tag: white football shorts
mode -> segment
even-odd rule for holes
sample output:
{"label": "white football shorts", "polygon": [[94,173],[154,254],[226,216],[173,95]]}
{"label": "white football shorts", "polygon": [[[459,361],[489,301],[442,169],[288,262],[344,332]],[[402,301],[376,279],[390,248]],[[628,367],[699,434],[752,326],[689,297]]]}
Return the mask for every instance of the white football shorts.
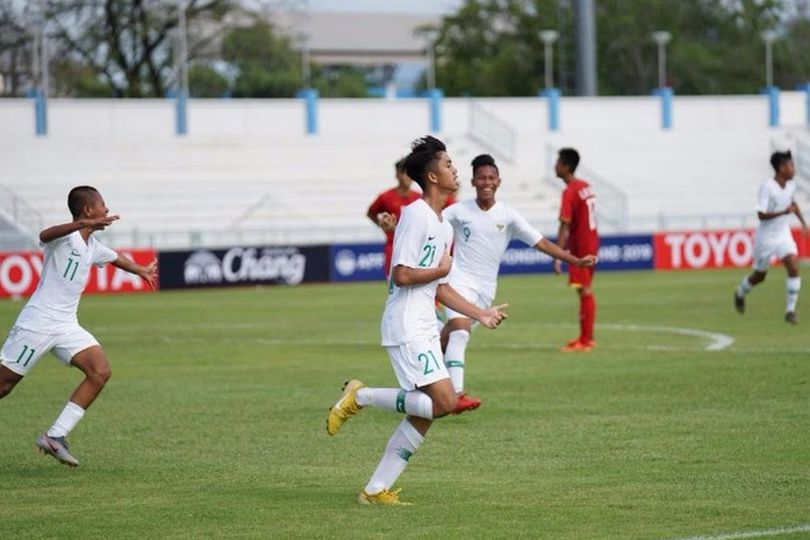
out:
{"label": "white football shorts", "polygon": [[34,367],[40,358],[50,351],[66,365],[70,365],[71,359],[78,353],[90,347],[100,345],[94,336],[78,325],[76,325],[67,331],[56,334],[45,334],[25,329],[15,325],[12,329],[0,352],[0,363],[15,373],[24,376]]}
{"label": "white football shorts", "polygon": [[757,232],[755,236],[753,259],[753,268],[758,271],[763,272],[768,271],[772,259],[780,260],[789,255],[798,255],[798,250],[795,241],[789,230],[786,230],[783,234],[779,234],[774,236],[767,236],[761,235]]}
{"label": "white football shorts", "polygon": [[417,338],[405,344],[385,347],[390,359],[392,366],[401,388],[409,391],[418,388],[423,387],[449,377],[443,358],[438,334],[429,337]]}
{"label": "white football shorts", "polygon": [[[458,285],[451,283],[451,286],[464,298],[471,303],[483,309],[491,308],[493,298],[483,294],[471,287],[459,284]],[[453,310],[446,306],[444,306],[445,315],[448,321],[454,318],[470,318]],[[475,325],[479,324],[476,321]]]}

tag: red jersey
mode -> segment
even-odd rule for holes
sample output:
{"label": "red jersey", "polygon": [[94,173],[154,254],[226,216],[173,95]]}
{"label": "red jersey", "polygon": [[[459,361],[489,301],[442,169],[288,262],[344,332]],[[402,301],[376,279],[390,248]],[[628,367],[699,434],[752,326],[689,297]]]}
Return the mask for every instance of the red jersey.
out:
{"label": "red jersey", "polygon": [[562,194],[562,200],[559,219],[569,223],[570,233],[568,244],[568,248],[573,255],[580,257],[587,255],[597,255],[599,244],[599,238],[596,225],[595,206],[596,198],[588,183],[580,179],[574,178],[566,187]]}
{"label": "red jersey", "polygon": [[[395,215],[398,223],[401,213],[401,208],[421,198],[421,194],[417,191],[411,190],[403,196],[396,188],[392,188],[383,192],[373,201],[368,210],[373,217],[382,212],[386,212]],[[394,230],[386,232],[386,241],[384,250],[385,256],[385,262],[384,271],[386,276],[388,275],[393,248]]]}

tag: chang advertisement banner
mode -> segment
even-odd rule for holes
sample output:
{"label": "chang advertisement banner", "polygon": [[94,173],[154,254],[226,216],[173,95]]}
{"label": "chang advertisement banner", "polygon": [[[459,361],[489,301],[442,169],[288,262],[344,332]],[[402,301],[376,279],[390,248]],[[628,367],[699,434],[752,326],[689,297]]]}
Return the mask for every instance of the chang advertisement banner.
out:
{"label": "chang advertisement banner", "polygon": [[328,253],[328,246],[278,247],[247,247],[237,246],[226,249],[165,252],[159,253],[159,267],[161,288],[170,289],[196,287],[210,287],[233,286],[256,284],[282,284],[295,285],[307,282],[324,282],[329,280]]}
{"label": "chang advertisement banner", "polygon": [[[643,269],[652,269],[654,259],[653,240],[652,235],[634,235],[632,236],[608,236],[602,237],[598,257],[597,271],[610,270]],[[553,271],[553,258],[542,252],[519,241],[512,241],[502,259],[500,270],[501,275],[525,273],[544,273]]]}
{"label": "chang advertisement banner", "polygon": [[384,280],[384,266],[385,262],[384,249],[384,243],[367,243],[365,244],[338,244],[330,246],[330,280],[337,282],[351,281]]}

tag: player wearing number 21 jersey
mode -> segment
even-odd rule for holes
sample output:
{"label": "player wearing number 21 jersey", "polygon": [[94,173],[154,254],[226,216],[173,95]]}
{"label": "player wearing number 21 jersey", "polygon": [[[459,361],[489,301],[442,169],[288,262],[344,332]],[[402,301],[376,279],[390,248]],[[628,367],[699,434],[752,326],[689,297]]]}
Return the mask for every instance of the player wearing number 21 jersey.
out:
{"label": "player wearing number 21 jersey", "polygon": [[348,381],[340,398],[330,410],[327,420],[327,432],[333,436],[348,419],[368,405],[405,415],[389,440],[379,464],[357,500],[364,504],[401,504],[397,490],[392,490],[393,484],[404,470],[411,456],[421,444],[433,420],[455,411],[458,400],[444,365],[435,318],[434,299],[490,328],[495,328],[506,315],[500,306],[481,308],[468,302],[446,282],[453,261],[449,251],[452,235],[451,226],[440,216],[448,197],[458,189],[457,173],[443,143],[437,139],[429,136],[415,141],[405,163],[408,175],[422,187],[423,198],[405,207],[395,233],[388,296],[381,323],[382,341],[399,384],[399,388],[370,388],[355,380]]}
{"label": "player wearing number 21 jersey", "polygon": [[[573,176],[581,158],[574,148],[564,148],[559,151],[555,169],[555,174],[565,182],[567,188],[563,191],[559,219],[558,243],[560,247],[569,250],[572,255],[579,257],[598,254],[599,238],[597,230],[595,205],[596,197],[588,183]],[[595,267],[578,267],[569,265],[569,285],[578,292],[580,303],[579,313],[580,335],[576,338],[570,340],[561,350],[565,352],[590,352],[595,346],[594,331],[596,304],[592,288],[592,283]],[[560,273],[560,262],[555,260],[554,268],[556,273]]]}
{"label": "player wearing number 21 jersey", "polygon": [[[495,298],[500,262],[511,240],[518,239],[542,252],[563,260],[574,266],[592,266],[595,262],[595,256],[576,257],[545,238],[515,210],[506,204],[496,200],[495,195],[501,183],[498,167],[491,155],[481,154],[472,161],[472,184],[476,191],[476,198],[458,203],[445,209],[442,216],[452,225],[454,232],[454,263],[448,278],[451,286],[470,302],[482,308],[490,306]],[[481,399],[464,394],[464,378],[466,350],[473,324],[470,319],[450,308],[445,308],[448,323],[443,327],[441,335],[446,365],[455,390],[459,395],[459,410],[470,410],[480,405]]]}

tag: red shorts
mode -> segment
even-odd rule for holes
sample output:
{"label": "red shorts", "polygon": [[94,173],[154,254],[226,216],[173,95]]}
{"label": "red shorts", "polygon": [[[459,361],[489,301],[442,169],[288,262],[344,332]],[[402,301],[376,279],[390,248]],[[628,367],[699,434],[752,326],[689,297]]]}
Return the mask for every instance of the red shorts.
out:
{"label": "red shorts", "polygon": [[585,267],[581,267],[573,265],[569,265],[568,271],[569,273],[569,284],[570,286],[578,289],[584,287],[590,287],[592,282],[595,269],[595,266]]}

